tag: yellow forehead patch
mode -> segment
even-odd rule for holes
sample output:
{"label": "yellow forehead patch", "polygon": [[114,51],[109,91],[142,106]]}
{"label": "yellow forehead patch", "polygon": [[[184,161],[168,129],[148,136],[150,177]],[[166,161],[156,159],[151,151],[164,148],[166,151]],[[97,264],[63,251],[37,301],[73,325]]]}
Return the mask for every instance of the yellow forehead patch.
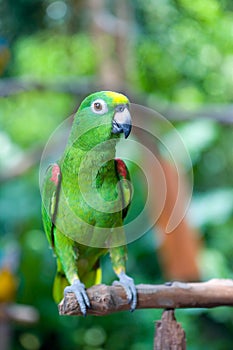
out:
{"label": "yellow forehead patch", "polygon": [[111,91],[106,91],[105,93],[107,97],[111,98],[114,103],[117,104],[128,104],[129,102],[128,98],[124,95],[120,93],[118,93]]}

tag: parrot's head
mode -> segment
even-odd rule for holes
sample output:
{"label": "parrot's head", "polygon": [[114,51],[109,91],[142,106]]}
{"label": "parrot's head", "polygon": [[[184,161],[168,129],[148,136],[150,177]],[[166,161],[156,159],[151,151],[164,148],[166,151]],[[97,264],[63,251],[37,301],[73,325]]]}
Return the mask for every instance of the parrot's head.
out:
{"label": "parrot's head", "polygon": [[129,110],[129,101],[127,97],[122,94],[110,91],[100,91],[102,92],[97,92],[90,95],[84,99],[79,108],[75,117],[72,129],[73,142],[77,142],[73,139],[75,137],[78,143],[79,147],[85,148],[89,148],[108,140],[119,138],[120,134],[123,133],[126,139],[129,135],[131,130],[131,118]]}

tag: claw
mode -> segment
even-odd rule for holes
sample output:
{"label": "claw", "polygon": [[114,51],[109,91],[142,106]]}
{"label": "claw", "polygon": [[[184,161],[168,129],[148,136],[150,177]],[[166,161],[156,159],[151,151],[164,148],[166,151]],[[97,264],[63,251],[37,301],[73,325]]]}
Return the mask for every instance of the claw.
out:
{"label": "claw", "polygon": [[172,286],[174,282],[173,281],[169,281],[164,283],[166,287],[167,286],[169,287]]}
{"label": "claw", "polygon": [[124,289],[126,293],[128,302],[131,306],[131,311],[132,313],[135,309],[137,305],[137,293],[135,285],[133,279],[125,274],[126,273],[122,272],[118,274],[119,280],[120,281],[115,281],[114,280],[113,285],[121,285]]}
{"label": "claw", "polygon": [[80,309],[83,315],[86,316],[87,307],[88,308],[90,308],[90,302],[85,289],[85,285],[82,283],[77,279],[75,279],[72,285],[68,286],[64,289],[64,295],[65,297],[67,293],[74,293],[76,297],[80,307]]}

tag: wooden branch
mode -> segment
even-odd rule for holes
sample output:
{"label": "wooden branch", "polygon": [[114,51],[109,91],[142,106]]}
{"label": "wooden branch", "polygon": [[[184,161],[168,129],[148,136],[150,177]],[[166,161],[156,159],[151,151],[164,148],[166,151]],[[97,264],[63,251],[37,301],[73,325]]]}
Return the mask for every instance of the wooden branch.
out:
{"label": "wooden branch", "polygon": [[39,318],[39,314],[37,310],[33,307],[28,305],[16,304],[4,303],[0,303],[0,323],[3,322],[14,322],[22,324],[34,324],[38,322]]}
{"label": "wooden branch", "polygon": [[7,97],[18,94],[26,92],[35,91],[51,91],[70,94],[72,95],[84,97],[92,91],[97,89],[94,79],[88,78],[79,78],[77,82],[77,80],[70,81],[70,79],[64,80],[59,80],[59,78],[54,82],[45,82],[41,80],[33,80],[21,78],[13,77],[11,78],[2,78],[0,82],[0,97]]}
{"label": "wooden branch", "polygon": [[[169,120],[176,122],[177,121],[185,121],[205,118],[210,120],[214,120],[223,124],[233,124],[233,104],[219,104],[205,105],[201,108],[194,111],[187,110],[177,104],[169,104],[169,108],[166,107],[156,102],[153,106],[148,101],[148,96],[149,95],[135,92],[131,91],[133,90],[126,85],[124,86],[116,86],[115,89],[123,92],[128,96],[133,103],[141,104],[154,109],[163,115]],[[95,83],[97,77],[94,76],[90,78],[86,78],[70,81],[70,79],[62,81],[58,79],[54,83],[32,80],[26,80],[22,78],[2,78],[0,82],[0,97],[7,97],[21,93],[33,91],[51,91],[65,93],[76,96],[78,96],[80,100],[90,93],[101,89],[101,85]]]}
{"label": "wooden branch", "polygon": [[[233,306],[233,280],[223,279],[213,279],[209,281],[197,283],[188,283],[174,282],[169,285],[147,285],[141,284],[136,286],[137,290],[138,300],[137,309],[154,308],[172,309],[179,308],[210,308],[220,306]],[[87,290],[87,294],[90,300],[91,307],[86,313],[92,315],[101,316],[130,309],[130,305],[128,304],[124,290],[121,286],[107,286],[102,284],[93,286]],[[73,293],[69,293],[61,302],[58,307],[60,315],[81,315],[79,306]]]}
{"label": "wooden branch", "polygon": [[186,338],[184,330],[182,328],[181,324],[177,322],[174,314],[174,310],[164,310],[161,320],[156,322],[156,329],[154,341],[154,350],[186,350]]}
{"label": "wooden branch", "polygon": [[169,104],[169,108],[165,108],[156,104],[153,108],[159,112],[169,120],[174,121],[185,121],[199,119],[207,119],[211,120],[216,121],[222,124],[233,124],[233,104],[206,104],[202,107],[199,108],[194,111],[189,110],[177,104]]}

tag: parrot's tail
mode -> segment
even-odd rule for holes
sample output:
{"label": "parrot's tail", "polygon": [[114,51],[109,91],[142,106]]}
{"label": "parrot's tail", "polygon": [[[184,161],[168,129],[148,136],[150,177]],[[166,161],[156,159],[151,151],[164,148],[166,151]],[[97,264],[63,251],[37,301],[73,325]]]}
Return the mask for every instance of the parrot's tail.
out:
{"label": "parrot's tail", "polygon": [[62,299],[64,296],[64,291],[65,287],[69,285],[69,283],[61,267],[60,261],[57,258],[57,272],[54,280],[53,289],[53,297],[56,303],[59,303]]}

